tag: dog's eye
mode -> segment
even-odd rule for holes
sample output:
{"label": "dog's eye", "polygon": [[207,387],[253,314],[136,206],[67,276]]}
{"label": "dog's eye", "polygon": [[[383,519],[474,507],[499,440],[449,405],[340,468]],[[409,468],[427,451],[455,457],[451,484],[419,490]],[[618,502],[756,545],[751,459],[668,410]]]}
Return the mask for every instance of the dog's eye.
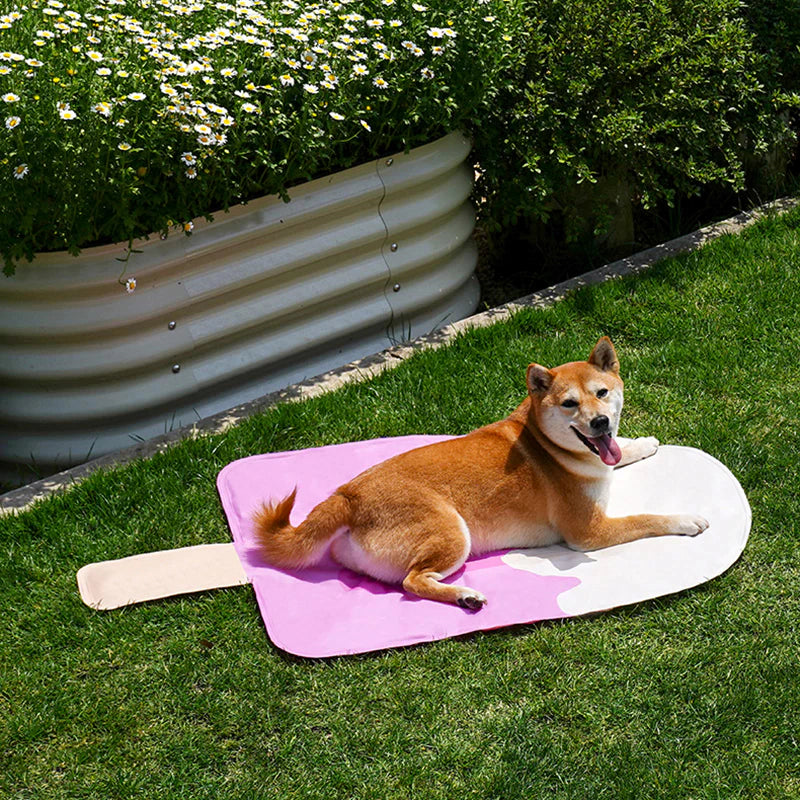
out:
{"label": "dog's eye", "polygon": [[601,389],[597,391],[596,395],[598,398],[602,398],[606,396],[608,394],[608,390],[605,388],[601,388]]}
{"label": "dog's eye", "polygon": [[578,406],[578,402],[573,399],[567,399],[562,402],[561,406],[564,408],[573,408]]}

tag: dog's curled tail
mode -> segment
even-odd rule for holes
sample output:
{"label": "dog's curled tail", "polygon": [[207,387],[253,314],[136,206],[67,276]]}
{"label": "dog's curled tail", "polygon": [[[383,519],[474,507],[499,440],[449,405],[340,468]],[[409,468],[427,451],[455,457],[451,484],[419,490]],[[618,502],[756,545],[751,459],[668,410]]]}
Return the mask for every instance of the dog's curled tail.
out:
{"label": "dog's curled tail", "polygon": [[296,490],[278,503],[265,503],[253,516],[255,535],[259,551],[268,562],[276,566],[288,568],[300,568],[313,565],[321,559],[328,543],[337,531],[349,522],[349,503],[343,495],[335,494],[316,506],[299,526],[293,527],[288,520],[296,498]]}

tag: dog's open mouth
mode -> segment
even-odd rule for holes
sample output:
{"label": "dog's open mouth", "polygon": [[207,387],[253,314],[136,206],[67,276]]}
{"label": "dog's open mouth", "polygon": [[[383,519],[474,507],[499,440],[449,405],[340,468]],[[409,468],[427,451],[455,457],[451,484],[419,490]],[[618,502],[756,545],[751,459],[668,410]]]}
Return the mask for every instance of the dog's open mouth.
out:
{"label": "dog's open mouth", "polygon": [[622,456],[619,445],[609,433],[605,433],[600,436],[594,437],[589,437],[585,436],[573,426],[572,430],[588,449],[600,457],[604,464],[611,466],[618,464]]}

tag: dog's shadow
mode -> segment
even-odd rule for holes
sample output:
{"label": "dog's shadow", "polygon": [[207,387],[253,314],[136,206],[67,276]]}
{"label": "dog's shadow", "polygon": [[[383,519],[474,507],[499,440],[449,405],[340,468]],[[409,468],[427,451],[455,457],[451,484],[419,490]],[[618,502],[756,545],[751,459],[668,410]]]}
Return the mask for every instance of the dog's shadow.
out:
{"label": "dog's shadow", "polygon": [[572,549],[562,544],[526,549],[517,549],[509,551],[507,555],[511,556],[518,555],[526,557],[534,557],[548,562],[557,572],[566,572],[582,564],[591,563],[597,561],[589,553]]}

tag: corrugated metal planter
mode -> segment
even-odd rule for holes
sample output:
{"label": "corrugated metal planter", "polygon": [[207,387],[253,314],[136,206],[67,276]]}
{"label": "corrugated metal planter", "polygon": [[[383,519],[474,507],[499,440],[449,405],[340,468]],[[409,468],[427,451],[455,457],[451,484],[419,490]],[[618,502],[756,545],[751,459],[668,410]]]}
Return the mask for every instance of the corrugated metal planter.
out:
{"label": "corrugated metal planter", "polygon": [[304,184],[292,190],[290,204],[270,196],[219,214],[213,224],[197,219],[193,235],[137,242],[125,273],[138,281],[135,293],[127,294],[119,282],[122,250],[118,245],[86,249],[77,259],[61,253],[42,254],[31,264],[20,264],[14,278],[0,280],[0,461],[5,474],[14,465],[34,463],[39,472],[53,471],[163,433],[469,315],[477,307],[476,250],[471,238],[475,217],[469,201],[473,171],[464,163],[471,145],[457,132],[424,146]]}

